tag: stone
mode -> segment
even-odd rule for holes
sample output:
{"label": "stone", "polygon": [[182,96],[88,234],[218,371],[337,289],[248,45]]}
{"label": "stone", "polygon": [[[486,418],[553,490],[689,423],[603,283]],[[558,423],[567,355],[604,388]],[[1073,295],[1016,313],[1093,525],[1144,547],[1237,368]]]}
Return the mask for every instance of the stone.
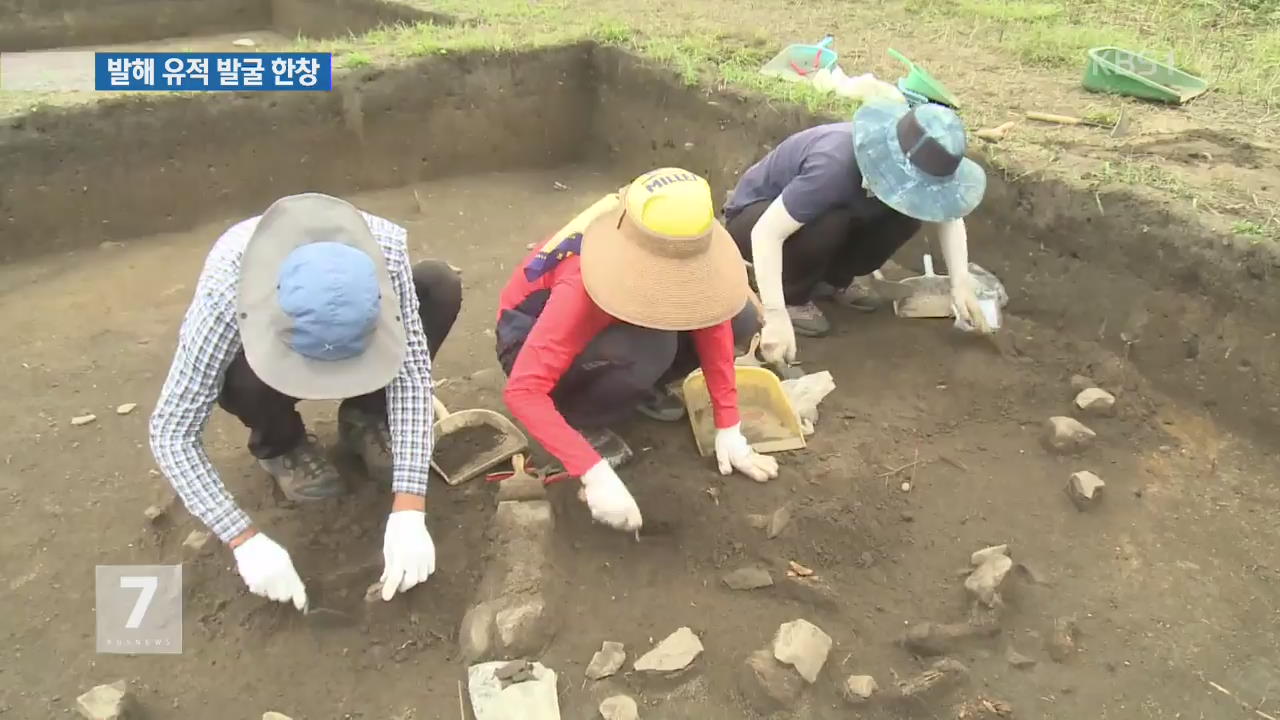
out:
{"label": "stone", "polygon": [[291,720],[293,719],[279,712],[271,711],[263,713],[262,720]]}
{"label": "stone", "polygon": [[251,48],[256,46],[257,44],[253,39],[249,38],[239,38],[232,42],[233,46]]}
{"label": "stone", "polygon": [[797,672],[776,660],[770,650],[762,649],[751,654],[746,661],[740,684],[743,694],[761,714],[768,714],[780,709],[790,707],[798,701],[804,688],[804,681]]}
{"label": "stone", "polygon": [[618,695],[606,699],[599,705],[599,711],[603,720],[638,720],[639,714],[637,703],[633,698],[625,695]]}
{"label": "stone", "polygon": [[468,668],[468,690],[475,720],[508,720],[515,717],[524,720],[560,720],[556,673],[539,663],[528,663],[527,671],[532,679],[523,682],[507,683],[496,676],[498,670],[508,667],[510,663],[498,661],[473,665]]}
{"label": "stone", "polygon": [[489,657],[492,647],[493,626],[495,611],[493,603],[489,602],[482,602],[469,609],[464,615],[459,633],[459,641],[464,662],[470,663],[485,658]]}
{"label": "stone", "polygon": [[1050,417],[1045,426],[1045,444],[1052,451],[1063,454],[1077,453],[1090,445],[1096,436],[1095,432],[1073,418],[1062,416]]}
{"label": "stone", "polygon": [[954,684],[968,676],[969,670],[965,665],[951,658],[940,658],[924,671],[899,683],[899,695],[904,698],[915,698],[940,688]]}
{"label": "stone", "polygon": [[730,588],[734,590],[749,590],[772,586],[773,582],[771,575],[766,569],[756,566],[748,566],[733,571],[723,576],[723,582]]}
{"label": "stone", "polygon": [[815,576],[805,577],[787,577],[780,578],[777,584],[778,591],[787,596],[801,603],[822,609],[833,610],[839,609],[843,604],[843,599],[831,584],[823,579]]}
{"label": "stone", "polygon": [[773,539],[779,536],[790,522],[791,516],[791,510],[789,505],[784,505],[776,510],[770,517],[766,530],[766,534],[769,539]]}
{"label": "stone", "polygon": [[971,565],[975,567],[979,567],[984,564],[992,557],[998,555],[1009,557],[1010,555],[1007,543],[1001,545],[991,546],[975,552],[971,554]]}
{"label": "stone", "polygon": [[626,656],[624,645],[618,642],[604,641],[601,650],[596,652],[592,658],[585,672],[587,678],[593,680],[599,680],[612,675],[618,671],[625,662]]}
{"label": "stone", "polygon": [[747,522],[750,527],[757,529],[765,529],[768,527],[770,520],[769,516],[761,514],[749,514],[747,517]]}
{"label": "stone", "polygon": [[1078,393],[1097,386],[1095,382],[1090,377],[1078,374],[1074,374],[1070,380],[1070,385],[1073,391]]}
{"label": "stone", "polygon": [[92,423],[96,420],[96,415],[91,414],[82,415],[73,417],[70,422],[72,426],[83,426]]}
{"label": "stone", "polygon": [[516,501],[530,501],[545,500],[546,496],[545,487],[540,479],[526,474],[517,474],[498,483],[497,502]]}
{"label": "stone", "polygon": [[1072,474],[1066,488],[1066,492],[1079,511],[1084,511],[1093,506],[1102,496],[1106,484],[1097,475],[1087,471],[1081,471]]}
{"label": "stone", "polygon": [[1064,663],[1076,650],[1075,638],[1078,632],[1075,619],[1071,617],[1059,617],[1054,620],[1053,632],[1047,645],[1049,655],[1055,662]]}
{"label": "stone", "polygon": [[76,706],[80,716],[88,720],[128,720],[132,702],[127,683],[123,678],[108,684],[98,685],[77,697]]}
{"label": "stone", "polygon": [[1097,388],[1090,388],[1080,392],[1075,399],[1075,406],[1086,414],[1100,416],[1111,416],[1115,414],[1116,399],[1110,392]]}
{"label": "stone", "polygon": [[778,661],[793,666],[808,683],[813,684],[817,679],[826,660],[833,643],[831,637],[819,628],[802,618],[780,625],[773,642],[773,654]]}
{"label": "stone", "polygon": [[870,699],[879,688],[873,677],[866,675],[853,675],[846,679],[841,688],[842,694],[846,700],[852,704],[861,704]]}
{"label": "stone", "polygon": [[138,403],[124,403],[116,407],[116,413],[119,415],[128,415],[136,409]]}
{"label": "stone", "polygon": [[182,544],[185,551],[194,554],[198,554],[204,550],[211,537],[210,533],[198,530],[192,530],[184,540]]}
{"label": "stone", "polygon": [[903,639],[903,645],[912,653],[923,656],[935,656],[944,655],[953,650],[958,643],[973,638],[992,636],[999,632],[999,627],[985,624],[921,622],[909,627]]}
{"label": "stone", "polygon": [[703,652],[703,646],[697,635],[689,627],[681,627],[636,661],[634,667],[635,671],[662,673],[677,672],[686,668]]}
{"label": "stone", "polygon": [[1001,584],[1013,566],[1012,560],[1004,555],[993,555],[982,565],[977,568],[964,582],[965,589],[979,601],[989,607],[998,607],[1003,604],[998,591]]}
{"label": "stone", "polygon": [[1017,651],[1013,646],[1009,646],[1006,650],[1006,660],[1012,667],[1020,669],[1029,669],[1037,664],[1036,660]]}
{"label": "stone", "polygon": [[511,603],[495,613],[494,621],[498,642],[508,656],[533,654],[550,640],[542,626],[547,606],[540,595],[532,595]]}
{"label": "stone", "polygon": [[159,521],[166,513],[166,508],[160,505],[151,505],[144,509],[144,517],[150,522],[154,523]]}

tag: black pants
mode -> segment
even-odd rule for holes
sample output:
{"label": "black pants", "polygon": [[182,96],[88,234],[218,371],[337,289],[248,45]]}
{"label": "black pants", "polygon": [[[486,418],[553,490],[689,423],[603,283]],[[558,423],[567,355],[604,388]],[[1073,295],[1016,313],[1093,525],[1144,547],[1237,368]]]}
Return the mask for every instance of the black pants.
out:
{"label": "black pants", "polygon": [[[611,325],[594,338],[572,363],[551,393],[552,400],[570,425],[580,430],[607,428],[629,417],[638,403],[653,389],[684,378],[700,364],[691,333],[653,330],[618,322]],[[496,331],[498,359],[505,373],[509,375],[537,316],[518,309],[503,312]],[[742,353],[762,325],[754,304],[749,303],[732,321],[735,343]],[[540,311],[544,297],[522,305],[523,309]]]}
{"label": "black pants", "polygon": [[[848,210],[835,210],[827,213],[802,227],[784,243],[783,248],[782,280],[785,302],[789,305],[802,305],[810,301],[816,285],[823,280],[837,288],[847,287],[856,277],[868,275],[883,266],[919,229],[921,222],[893,211],[872,220],[856,219]],[[752,259],[751,231],[771,202],[760,201],[745,207],[725,225],[748,262]]]}
{"label": "black pants", "polygon": [[[295,448],[305,438],[305,427],[296,407],[297,399],[281,393],[260,380],[249,366],[242,349],[228,367],[218,401],[222,408],[238,418],[250,431],[248,447],[251,454],[260,460],[277,457]],[[413,279],[420,306],[420,315],[427,339],[430,355],[433,359],[453,326],[461,306],[461,280],[445,262],[424,260],[413,267]],[[386,398],[384,389],[369,394],[343,400],[341,404],[386,418]]]}

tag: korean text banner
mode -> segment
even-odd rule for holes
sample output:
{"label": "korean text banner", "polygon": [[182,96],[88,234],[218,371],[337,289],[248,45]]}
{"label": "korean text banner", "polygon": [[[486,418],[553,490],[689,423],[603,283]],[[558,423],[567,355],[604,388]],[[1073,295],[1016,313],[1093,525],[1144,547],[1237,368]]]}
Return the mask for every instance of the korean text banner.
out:
{"label": "korean text banner", "polygon": [[97,52],[95,56],[95,89],[99,91],[238,91],[331,91],[333,76],[332,54],[328,53],[285,52],[225,53],[190,52]]}

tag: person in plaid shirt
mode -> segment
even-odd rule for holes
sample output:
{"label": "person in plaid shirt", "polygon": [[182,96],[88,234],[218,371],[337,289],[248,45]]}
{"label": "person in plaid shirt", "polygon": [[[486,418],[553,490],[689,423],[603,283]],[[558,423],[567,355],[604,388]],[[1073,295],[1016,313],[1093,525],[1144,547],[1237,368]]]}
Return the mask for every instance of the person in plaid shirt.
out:
{"label": "person in plaid shirt", "polygon": [[261,215],[235,224],[217,240],[207,259],[180,330],[173,362],[150,422],[150,444],[156,461],[189,511],[232,548],[238,570],[252,593],[307,609],[306,591],[287,551],[258,529],[225,488],[204,449],[201,436],[216,403],[250,428],[249,450],[290,500],[322,500],[345,492],[340,477],[308,434],[294,405],[300,400],[339,400],[340,444],[360,457],[373,477],[389,478],[395,495],[385,531],[382,594],[385,601],[427,579],[435,568],[435,549],[425,523],[425,498],[432,445],[431,361],[453,324],[461,305],[461,281],[445,262],[409,263],[405,228],[359,210],[341,199],[314,193],[281,198]]}

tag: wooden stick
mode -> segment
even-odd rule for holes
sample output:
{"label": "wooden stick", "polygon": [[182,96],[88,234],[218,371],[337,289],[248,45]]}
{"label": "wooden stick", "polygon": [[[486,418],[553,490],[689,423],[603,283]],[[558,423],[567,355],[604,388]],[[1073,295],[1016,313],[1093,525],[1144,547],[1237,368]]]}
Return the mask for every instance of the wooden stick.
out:
{"label": "wooden stick", "polygon": [[1080,118],[1070,116],[1034,111],[1028,111],[1025,116],[1029,119],[1052,123],[1068,125],[1076,125],[1083,124],[1085,121]]}
{"label": "wooden stick", "polygon": [[460,720],[467,720],[466,717],[465,703],[464,702],[462,680],[457,681],[460,716]]}
{"label": "wooden stick", "polygon": [[877,476],[880,478],[886,478],[910,468],[911,468],[918,464],[919,460],[918,459],[911,462],[890,470]]}

